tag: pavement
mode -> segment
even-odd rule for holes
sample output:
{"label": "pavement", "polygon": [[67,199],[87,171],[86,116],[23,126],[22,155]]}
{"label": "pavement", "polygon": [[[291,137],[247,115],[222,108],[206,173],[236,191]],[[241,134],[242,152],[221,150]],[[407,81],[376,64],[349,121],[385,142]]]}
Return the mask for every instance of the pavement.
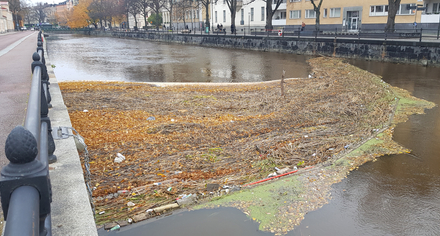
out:
{"label": "pavement", "polygon": [[[73,236],[98,236],[97,231],[87,193],[80,159],[73,138],[70,137],[66,139],[55,140],[56,149],[54,154],[59,158],[57,162],[49,166],[52,189],[51,215],[52,219],[52,235]],[[0,86],[0,136],[0,167],[2,168],[9,163],[4,154],[4,147],[7,136],[16,125],[23,125],[31,83],[31,71],[32,55],[37,46],[37,32],[31,31],[24,31],[11,34],[0,35]],[[52,127],[64,126],[71,127],[70,119],[61,94],[56,78],[50,65],[50,55],[46,60],[51,85],[50,90],[53,108],[48,111]]]}

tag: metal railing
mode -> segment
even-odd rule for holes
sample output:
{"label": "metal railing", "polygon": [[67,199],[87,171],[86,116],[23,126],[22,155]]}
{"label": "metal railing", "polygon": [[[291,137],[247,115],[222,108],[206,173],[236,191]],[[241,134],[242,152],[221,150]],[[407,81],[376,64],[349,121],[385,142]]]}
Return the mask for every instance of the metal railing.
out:
{"label": "metal railing", "polygon": [[349,30],[342,28],[327,29],[318,31],[314,30],[304,30],[292,28],[277,27],[272,30],[267,30],[263,28],[240,27],[233,32],[226,28],[222,30],[212,29],[208,33],[205,29],[198,28],[166,30],[162,28],[158,30],[152,29],[145,30],[141,29],[136,30],[132,29],[125,29],[115,28],[108,31],[113,32],[122,32],[138,34],[168,34],[191,35],[207,35],[223,37],[229,37],[233,36],[242,37],[282,37],[294,39],[295,38],[322,38],[345,39],[391,40],[414,41],[422,42],[423,40],[428,41],[439,42],[440,38],[440,28],[421,28],[397,29],[392,32],[385,32],[384,29],[365,29]]}
{"label": "metal railing", "polygon": [[1,202],[6,222],[4,236],[21,235],[30,235],[51,236],[51,208],[52,194],[49,173],[48,164],[56,161],[56,156],[54,156],[55,146],[51,131],[51,126],[48,114],[48,108],[50,107],[49,80],[45,63],[44,52],[42,45],[43,40],[42,33],[39,31],[37,52],[32,55],[34,61],[31,66],[33,74],[26,115],[24,126],[18,126],[13,129],[8,136],[5,145],[5,153],[10,163],[1,170],[0,188]]}

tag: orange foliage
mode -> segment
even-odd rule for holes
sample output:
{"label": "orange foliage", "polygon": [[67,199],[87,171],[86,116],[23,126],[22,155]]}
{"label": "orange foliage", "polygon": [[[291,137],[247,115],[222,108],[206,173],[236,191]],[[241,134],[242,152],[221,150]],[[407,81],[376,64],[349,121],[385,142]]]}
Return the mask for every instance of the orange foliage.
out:
{"label": "orange foliage", "polygon": [[87,15],[88,11],[87,9],[90,4],[93,0],[80,0],[78,5],[74,6],[73,11],[72,11],[68,20],[67,25],[71,28],[80,28],[88,26],[90,21],[90,17]]}

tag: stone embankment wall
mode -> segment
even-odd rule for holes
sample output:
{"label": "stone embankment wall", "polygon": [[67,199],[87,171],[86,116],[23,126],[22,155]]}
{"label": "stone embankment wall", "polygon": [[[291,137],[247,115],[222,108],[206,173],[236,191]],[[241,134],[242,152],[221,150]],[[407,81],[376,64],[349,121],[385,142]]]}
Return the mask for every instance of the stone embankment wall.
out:
{"label": "stone embankment wall", "polygon": [[367,39],[325,38],[307,38],[285,37],[278,36],[266,37],[224,35],[176,34],[164,34],[141,32],[121,32],[99,31],[88,31],[87,34],[97,36],[109,36],[123,38],[131,38],[154,41],[178,43],[205,46],[253,50],[312,55],[321,55],[348,58],[356,58],[379,61],[407,63],[436,66],[440,66],[440,43],[432,42],[404,41],[398,41],[378,39],[377,40]]}

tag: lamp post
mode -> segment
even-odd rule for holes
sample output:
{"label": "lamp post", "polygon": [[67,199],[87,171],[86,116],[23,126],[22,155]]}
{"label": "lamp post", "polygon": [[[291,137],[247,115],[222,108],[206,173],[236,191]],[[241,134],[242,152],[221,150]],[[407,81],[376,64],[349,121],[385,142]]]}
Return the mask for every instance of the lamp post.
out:
{"label": "lamp post", "polygon": [[252,13],[248,12],[249,23],[248,24],[249,31],[249,35],[251,35],[250,28],[250,24],[251,14]]}

